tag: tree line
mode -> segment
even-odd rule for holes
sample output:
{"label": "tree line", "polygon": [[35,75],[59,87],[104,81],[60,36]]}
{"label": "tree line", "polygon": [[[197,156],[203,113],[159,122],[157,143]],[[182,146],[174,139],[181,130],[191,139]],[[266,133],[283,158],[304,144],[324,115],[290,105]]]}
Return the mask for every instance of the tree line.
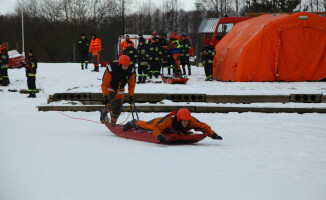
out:
{"label": "tree line", "polygon": [[150,0],[141,3],[130,0],[18,0],[15,10],[11,14],[0,15],[0,31],[0,36],[1,40],[9,42],[9,49],[13,49],[22,50],[21,31],[21,12],[24,16],[25,52],[32,48],[38,58],[42,62],[72,62],[74,55],[74,45],[80,39],[81,33],[85,33],[89,39],[92,33],[96,34],[102,41],[102,59],[110,61],[115,59],[115,53],[119,35],[126,33],[135,34],[141,33],[150,35],[154,32],[169,34],[173,32],[180,34],[184,33],[191,36],[193,45],[195,43],[196,33],[203,18],[208,17],[223,17],[226,13],[230,16],[244,16],[249,12],[290,12],[298,6],[302,6],[301,10],[314,11],[326,11],[326,0],[202,0],[202,7],[191,11],[183,10],[184,2],[179,0],[164,0],[162,5],[158,7]]}

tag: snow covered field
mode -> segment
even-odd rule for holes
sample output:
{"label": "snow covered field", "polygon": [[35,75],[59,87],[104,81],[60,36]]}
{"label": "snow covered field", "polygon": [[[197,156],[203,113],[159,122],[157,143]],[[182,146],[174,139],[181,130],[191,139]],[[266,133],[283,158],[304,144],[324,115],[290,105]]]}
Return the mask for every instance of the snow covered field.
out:
{"label": "snow covered field", "polygon": [[[216,141],[208,138],[194,145],[180,145],[168,146],[124,139],[114,135],[102,124],[68,118],[57,112],[38,112],[36,106],[46,104],[47,97],[42,92],[38,94],[36,99],[28,99],[26,94],[8,91],[8,89],[26,89],[26,77],[23,69],[9,70],[11,84],[8,88],[0,87],[0,200],[61,200],[148,199],[185,199],[266,200],[282,199],[287,200],[323,200],[326,195],[326,114],[262,114],[258,113],[200,114],[192,114],[199,119],[207,123],[223,137],[223,141]],[[194,68],[188,85],[145,84],[136,86],[136,93],[163,93],[167,92],[180,93],[232,94],[262,94],[321,93],[326,91],[326,82],[286,83],[244,83],[204,82],[203,68]],[[37,78],[47,96],[56,92],[100,92],[100,86],[103,73],[92,73],[88,70],[81,71],[79,64],[52,64],[40,63]],[[67,116],[99,121],[99,113],[65,112]],[[164,115],[163,113],[139,113],[140,118],[145,120]],[[120,116],[120,122],[126,121],[126,115]],[[321,107],[326,104],[317,104]]]}

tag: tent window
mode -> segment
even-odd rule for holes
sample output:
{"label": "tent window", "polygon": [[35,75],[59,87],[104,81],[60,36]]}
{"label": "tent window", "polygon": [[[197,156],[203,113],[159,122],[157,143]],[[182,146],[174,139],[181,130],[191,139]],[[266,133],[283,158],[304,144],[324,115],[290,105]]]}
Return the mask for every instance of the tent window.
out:
{"label": "tent window", "polygon": [[216,39],[219,40],[220,40],[233,28],[234,24],[232,23],[226,23],[222,24],[219,24],[218,29],[216,36]]}

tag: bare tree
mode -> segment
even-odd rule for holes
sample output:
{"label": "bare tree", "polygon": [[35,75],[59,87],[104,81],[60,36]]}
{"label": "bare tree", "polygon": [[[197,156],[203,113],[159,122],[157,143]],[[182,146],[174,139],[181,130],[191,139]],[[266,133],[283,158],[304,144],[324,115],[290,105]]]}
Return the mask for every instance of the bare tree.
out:
{"label": "bare tree", "polygon": [[220,9],[222,6],[222,1],[224,0],[203,0],[202,3],[203,1],[203,6],[207,16],[210,17],[219,17],[221,16],[220,12],[221,14],[222,9]]}

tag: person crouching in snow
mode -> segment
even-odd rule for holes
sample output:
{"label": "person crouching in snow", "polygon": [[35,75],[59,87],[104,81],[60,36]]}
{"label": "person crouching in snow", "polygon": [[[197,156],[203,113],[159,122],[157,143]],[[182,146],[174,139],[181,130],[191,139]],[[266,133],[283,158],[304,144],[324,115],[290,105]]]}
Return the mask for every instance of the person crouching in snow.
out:
{"label": "person crouching in snow", "polygon": [[128,83],[128,90],[130,103],[134,103],[134,99],[135,79],[134,67],[130,67],[130,59],[127,55],[123,55],[119,57],[119,61],[114,61],[111,65],[107,66],[106,70],[104,73],[103,79],[101,87],[102,89],[102,93],[104,97],[105,108],[101,112],[100,120],[103,124],[107,118],[107,113],[111,112],[111,125],[115,125],[122,110],[123,101],[124,97],[124,88]]}
{"label": "person crouching in snow", "polygon": [[132,128],[145,130],[152,131],[152,135],[160,141],[160,143],[167,143],[167,141],[164,137],[164,133],[166,132],[170,133],[174,133],[182,135],[186,135],[192,129],[197,131],[201,131],[206,134],[213,139],[222,140],[222,137],[213,131],[210,126],[203,122],[201,122],[194,117],[192,117],[190,111],[184,108],[182,108],[177,111],[174,111],[164,117],[156,118],[148,122],[144,121],[135,121],[137,120],[130,121],[123,126],[123,131],[127,131]]}

